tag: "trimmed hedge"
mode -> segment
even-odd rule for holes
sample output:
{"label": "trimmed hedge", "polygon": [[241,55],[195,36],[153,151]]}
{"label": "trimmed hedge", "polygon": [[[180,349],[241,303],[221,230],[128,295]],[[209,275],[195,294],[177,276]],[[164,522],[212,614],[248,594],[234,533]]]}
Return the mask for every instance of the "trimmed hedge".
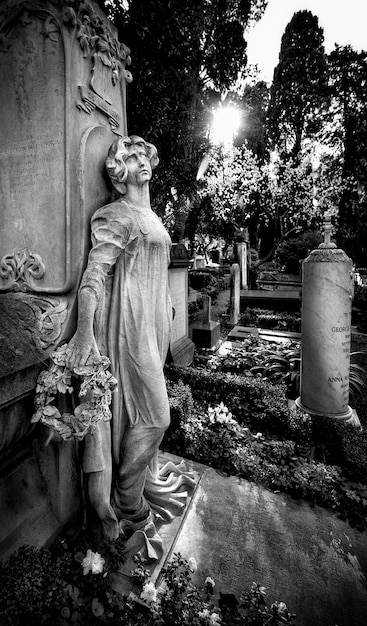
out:
{"label": "trimmed hedge", "polygon": [[[194,400],[206,409],[208,405],[214,406],[222,401],[234,415],[239,424],[256,432],[283,440],[291,440],[296,444],[298,451],[308,457],[330,465],[338,465],[349,479],[367,484],[367,430],[362,430],[331,418],[311,417],[298,410],[290,410],[285,394],[287,388],[283,385],[273,385],[264,379],[211,371],[190,367],[181,367],[170,365],[165,368],[168,385],[181,381],[181,392],[176,392],[176,409],[172,407],[172,401],[170,397],[172,422],[171,432],[181,421],[192,413],[192,401],[189,396],[191,391]],[[360,404],[363,411],[365,403],[363,398]],[[362,423],[366,421],[362,414]]]}
{"label": "trimmed hedge", "polygon": [[192,367],[182,367],[169,365],[165,370],[167,378],[173,382],[181,381],[190,387],[194,399],[201,404],[214,405],[223,401],[230,411],[234,413],[239,424],[268,434],[287,437],[291,435],[290,413],[285,395],[286,389],[285,385],[273,385],[260,378],[251,377],[247,378],[242,376],[225,373],[213,372]]}

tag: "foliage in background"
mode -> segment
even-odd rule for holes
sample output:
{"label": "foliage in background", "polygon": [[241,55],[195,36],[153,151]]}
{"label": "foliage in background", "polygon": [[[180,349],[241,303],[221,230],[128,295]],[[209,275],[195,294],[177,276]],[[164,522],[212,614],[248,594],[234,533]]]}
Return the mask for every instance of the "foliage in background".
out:
{"label": "foliage in background", "polygon": [[252,244],[256,241],[260,246],[260,259],[255,265],[262,265],[267,259],[272,257],[280,245],[302,229],[311,229],[321,225],[322,211],[314,202],[314,179],[310,160],[305,160],[297,167],[290,163],[284,164],[275,158],[269,163],[262,164],[245,145],[227,150],[219,148],[213,149],[208,154],[209,164],[206,174],[200,184],[198,198],[188,214],[186,233],[191,241],[195,235],[204,239],[209,236],[209,242],[215,238],[222,238],[228,242],[233,240],[235,232],[238,228],[248,227]]}
{"label": "foliage in background", "polygon": [[194,235],[201,237],[208,236],[210,240],[220,237],[229,242],[233,240],[235,231],[241,227],[245,227],[250,216],[250,206],[253,195],[257,191],[261,176],[261,170],[257,160],[246,146],[226,150],[219,147],[211,149],[208,155],[209,166],[205,176],[199,188],[199,198],[189,216],[187,227],[187,233],[191,240]]}
{"label": "foliage in background", "polygon": [[[132,60],[131,70],[134,79],[128,89],[128,110],[129,132],[138,133],[157,145],[161,161],[152,189],[154,203],[162,216],[168,200],[180,206],[195,195],[195,176],[202,155],[207,143],[206,135],[210,112],[206,109],[206,94],[209,89],[221,94],[230,88],[244,72],[247,64],[246,43],[243,35],[245,26],[260,17],[266,5],[266,0],[210,0],[190,0],[184,3],[179,0],[128,0],[123,11],[120,1],[105,1],[119,30],[119,38],[130,47]],[[172,187],[176,192],[176,197],[172,196]]]}
{"label": "foliage in background", "polygon": [[302,261],[304,261],[311,251],[317,248],[319,244],[324,240],[319,230],[312,230],[310,231],[302,232],[295,237],[291,237],[283,242],[278,248],[275,254],[275,259],[286,273],[300,274],[300,272]]}
{"label": "foliage in background", "polygon": [[352,319],[356,321],[358,330],[363,333],[367,333],[367,285],[355,285],[354,291],[353,304]]}
{"label": "foliage in background", "polygon": [[[236,140],[236,148],[247,147],[263,167],[260,189],[257,174],[251,200],[245,204],[231,202],[230,213],[249,228],[252,247],[259,251],[262,262],[271,257],[280,242],[303,228],[320,228],[320,213],[332,209],[339,243],[358,265],[364,264],[367,219],[366,192],[367,117],[366,112],[366,52],[357,53],[349,46],[336,48],[328,57],[324,54],[323,32],[318,23],[318,18],[308,11],[297,11],[285,29],[278,63],[271,86],[270,105],[268,85],[254,78],[246,83],[246,45],[242,29],[260,17],[266,5],[266,0],[231,1],[217,0],[183,3],[178,0],[127,0],[123,3],[117,0],[99,1],[105,4],[118,27],[120,39],[131,46],[133,82],[128,89],[128,109],[129,131],[144,135],[158,146],[161,162],[152,186],[155,209],[163,216],[174,240],[182,238],[186,220],[190,218],[189,232],[203,232],[207,226],[210,237],[220,231],[229,245],[233,232],[230,221],[222,215],[228,211],[228,197],[210,196],[204,201],[197,194],[196,172],[208,145],[207,132],[212,109],[222,102],[235,102],[242,113],[242,126]],[[237,188],[243,184],[243,173],[238,172]],[[275,148],[277,168],[269,158]]]}

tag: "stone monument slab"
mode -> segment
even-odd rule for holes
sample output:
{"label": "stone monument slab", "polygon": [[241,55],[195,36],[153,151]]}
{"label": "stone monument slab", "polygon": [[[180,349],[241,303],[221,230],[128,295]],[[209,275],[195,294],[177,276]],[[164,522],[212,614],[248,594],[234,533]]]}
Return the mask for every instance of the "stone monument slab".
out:
{"label": "stone monument slab", "polygon": [[219,592],[240,595],[242,591],[248,591],[253,581],[267,588],[267,602],[285,601],[289,610],[297,614],[297,626],[332,626],[365,626],[367,606],[367,549],[366,534],[355,530],[328,511],[317,507],[312,508],[306,503],[294,500],[284,494],[275,494],[253,483],[233,477],[226,477],[212,469],[194,463],[193,467],[201,477],[183,526],[171,552],[181,554],[187,559],[194,556],[199,566],[192,579],[199,586],[203,586],[207,575],[215,580],[215,599],[219,598]]}
{"label": "stone monument slab", "polygon": [[[0,290],[66,293],[76,286],[81,270],[88,241],[88,224],[91,212],[109,199],[109,192],[103,180],[100,159],[105,157],[107,147],[112,143],[115,134],[126,134],[125,83],[131,78],[125,67],[130,61],[128,48],[118,42],[116,30],[93,1],[77,3],[73,9],[67,1],[35,3],[14,0],[2,2],[0,21],[0,38],[3,48],[0,58],[0,78],[2,86],[0,101],[0,192],[2,208],[0,219]],[[87,201],[96,190],[95,201],[91,204]]]}

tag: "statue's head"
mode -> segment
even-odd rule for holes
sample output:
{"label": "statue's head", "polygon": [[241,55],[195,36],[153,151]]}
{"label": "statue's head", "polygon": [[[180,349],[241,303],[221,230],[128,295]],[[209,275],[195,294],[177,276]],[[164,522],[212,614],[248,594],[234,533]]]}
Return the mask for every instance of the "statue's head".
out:
{"label": "statue's head", "polygon": [[126,187],[125,183],[128,173],[128,169],[125,162],[129,155],[135,150],[143,147],[150,161],[152,170],[158,165],[159,161],[157,150],[154,145],[147,142],[139,136],[134,135],[130,136],[126,136],[116,139],[109,149],[106,161],[106,169],[109,176],[115,189],[123,196],[126,192]]}

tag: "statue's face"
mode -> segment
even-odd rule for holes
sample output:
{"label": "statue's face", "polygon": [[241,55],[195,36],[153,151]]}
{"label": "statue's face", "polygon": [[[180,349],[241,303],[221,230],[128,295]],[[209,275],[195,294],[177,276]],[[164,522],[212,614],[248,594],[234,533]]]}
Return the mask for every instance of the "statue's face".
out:
{"label": "statue's face", "polygon": [[149,181],[152,175],[152,170],[150,160],[146,153],[145,147],[133,146],[129,151],[129,155],[125,160],[126,165],[128,172],[125,184],[128,185],[130,184],[139,186]]}

